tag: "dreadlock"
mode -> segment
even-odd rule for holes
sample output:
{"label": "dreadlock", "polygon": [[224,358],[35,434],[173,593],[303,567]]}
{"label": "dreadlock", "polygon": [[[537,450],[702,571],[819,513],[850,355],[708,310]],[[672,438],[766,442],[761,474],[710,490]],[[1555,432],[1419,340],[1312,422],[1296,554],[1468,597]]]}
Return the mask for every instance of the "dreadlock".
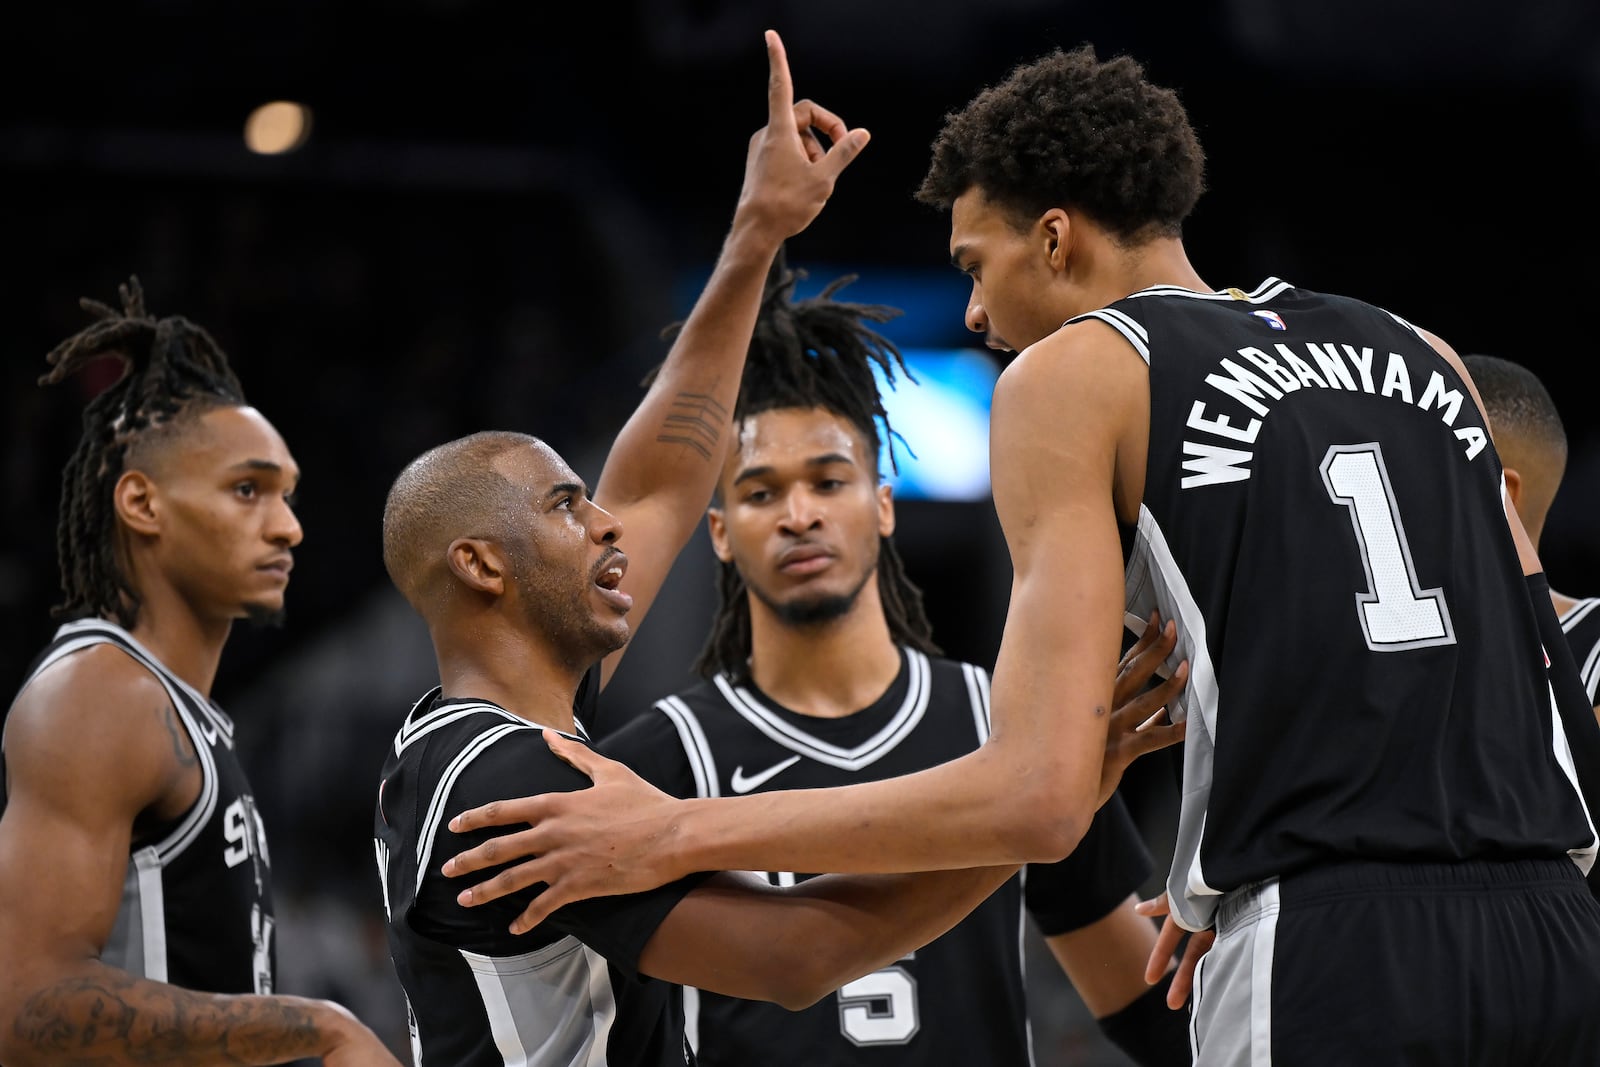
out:
{"label": "dreadlock", "polygon": [[[898,374],[916,382],[896,345],[867,324],[881,324],[903,313],[896,307],[836,301],[834,295],[858,277],[849,274],[832,281],[815,297],[794,301],[793,291],[806,272],[789,270],[781,251],[769,274],[734,412],[735,423],[770,410],[820,407],[850,422],[864,436],[874,465],[885,439],[890,440],[889,459],[897,471],[892,441],[898,437],[890,425],[874,372],[875,368],[892,388]],[[708,639],[694,666],[707,679],[723,672],[745,681],[752,648],[750,612],[745,582],[732,563],[722,563],[717,577],[719,607]],[[892,538],[880,538],[878,586],[889,629],[895,641],[935,655],[940,653],[924,608],[922,591],[910,580]],[[682,325],[668,326],[668,335]]]}
{"label": "dreadlock", "polygon": [[114,357],[124,365],[118,379],[92,399],[83,412],[83,433],[63,472],[57,543],[63,601],[52,609],[53,619],[110,616],[127,628],[135,623],[141,599],[117,559],[113,491],[132,449],[187,417],[220,406],[244,405],[243,391],[222,350],[205,329],[177,315],[156,320],[148,312],[137,276],[119,287],[121,311],[87,297],[78,302],[96,321],[57,345],[46,357],[51,369],[37,380],[40,385],[56,385],[103,357]]}

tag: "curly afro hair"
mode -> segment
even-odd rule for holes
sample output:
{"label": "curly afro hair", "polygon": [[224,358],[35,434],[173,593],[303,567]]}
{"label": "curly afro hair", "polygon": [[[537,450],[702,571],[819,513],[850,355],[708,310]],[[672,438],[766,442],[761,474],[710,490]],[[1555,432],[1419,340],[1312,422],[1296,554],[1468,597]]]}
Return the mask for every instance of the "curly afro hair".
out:
{"label": "curly afro hair", "polygon": [[1147,82],[1141,63],[1124,56],[1101,62],[1088,44],[1069,51],[1059,49],[1014,68],[1005,80],[982,91],[961,110],[949,113],[933,144],[931,165],[915,195],[919,202],[948,211],[955,199],[974,187],[1019,221],[1029,221],[1053,207],[1075,207],[1129,245],[1156,237],[1176,237],[1203,190],[1204,154],[1176,93]]}

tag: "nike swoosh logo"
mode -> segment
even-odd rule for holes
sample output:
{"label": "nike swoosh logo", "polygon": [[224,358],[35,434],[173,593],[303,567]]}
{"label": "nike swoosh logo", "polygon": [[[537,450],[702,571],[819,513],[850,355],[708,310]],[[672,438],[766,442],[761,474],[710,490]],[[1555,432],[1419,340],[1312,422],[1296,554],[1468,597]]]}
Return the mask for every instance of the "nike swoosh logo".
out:
{"label": "nike swoosh logo", "polygon": [[731,789],[737,793],[744,793],[754,790],[800,760],[801,756],[797,754],[761,772],[747,777],[744,773],[742,765],[736,768],[730,781]]}

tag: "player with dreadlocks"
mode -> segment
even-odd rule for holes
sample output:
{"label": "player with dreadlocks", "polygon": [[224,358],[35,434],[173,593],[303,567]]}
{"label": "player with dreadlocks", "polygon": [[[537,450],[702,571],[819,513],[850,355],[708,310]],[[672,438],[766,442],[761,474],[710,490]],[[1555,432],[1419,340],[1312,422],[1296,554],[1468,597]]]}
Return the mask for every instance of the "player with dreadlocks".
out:
{"label": "player with dreadlocks", "polygon": [[135,277],[120,289],[121,310],[84,299],[96,321],[52,350],[42,384],[59,384],[106,357],[122,363],[123,375],[86,405],[81,439],[64,470],[58,538],[63,599],[54,612],[64,622],[33,664],[6,720],[0,767],[0,1060],[10,1067],[49,1063],[273,1064],[317,1056],[338,1067],[396,1067],[397,1062],[374,1034],[336,1003],[272,994],[274,950],[268,850],[248,782],[235,753],[232,722],[208,697],[234,619],[279,617],[301,528],[291,507],[299,471],[278,431],[249,405],[225,354],[206,330],[181,316],[153,317]]}
{"label": "player with dreadlocks", "polygon": [[[601,748],[675,796],[722,796],[776,789],[825,787],[881,779],[933,766],[981,746],[987,735],[988,672],[981,666],[941,658],[917,587],[907,575],[892,538],[896,513],[877,460],[884,442],[896,439],[877,382],[916,381],[893,342],[874,329],[901,313],[895,308],[834,299],[855,276],[839,277],[811,299],[793,299],[803,272],[788,271],[779,257],[768,283],[734,411],[735,436],[708,520],[719,567],[717,616],[696,668],[705,680],[664,700],[604,740]],[[1187,1021],[1165,1008],[1165,981],[1152,988],[1143,977],[1157,927],[1133,910],[1153,863],[1120,797],[1112,796],[1073,855],[1017,874],[942,938],[798,1011],[706,992],[688,998],[699,1060],[708,1067],[760,1063],[780,1067],[849,1061],[870,1045],[872,1062],[892,1065],[1032,1062],[1019,925],[1025,906],[1105,1034],[1141,1065],[1188,1064]],[[773,885],[795,885],[806,873],[768,872]]]}

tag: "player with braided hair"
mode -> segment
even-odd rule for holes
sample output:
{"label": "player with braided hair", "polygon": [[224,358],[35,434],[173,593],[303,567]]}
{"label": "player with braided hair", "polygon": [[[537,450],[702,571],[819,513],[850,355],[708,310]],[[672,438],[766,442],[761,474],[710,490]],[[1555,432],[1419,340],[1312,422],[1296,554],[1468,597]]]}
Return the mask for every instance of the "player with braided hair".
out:
{"label": "player with braided hair", "polygon": [[[768,282],[734,409],[735,442],[724,463],[708,525],[718,560],[719,609],[696,669],[704,680],[657,703],[601,742],[603,750],[675,797],[714,796],[851,784],[923,769],[978,748],[988,735],[987,669],[941,657],[922,601],[895,548],[893,500],[878,466],[884,442],[895,440],[878,382],[916,381],[895,344],[875,329],[900,309],[835,299],[856,276],[839,277],[810,299],[792,297],[804,272],[786,270],[780,257]],[[1157,928],[1134,910],[1137,890],[1154,865],[1121,799],[1115,795],[1098,813],[1078,849],[1061,862],[1029,865],[938,940],[797,1012],[707,992],[688,998],[700,1062],[708,1067],[863,1062],[899,1065],[1033,1062],[1020,935],[1024,906],[1106,1035],[1141,1065],[1188,1064],[1187,1020],[1165,1008],[1166,983],[1148,986],[1143,976]],[[807,874],[767,872],[774,885],[804,881]]]}
{"label": "player with braided hair", "polygon": [[208,697],[234,620],[279,618],[301,529],[291,503],[300,472],[279,433],[246,399],[226,355],[206,330],[182,317],[150,315],[137,277],[121,287],[121,310],[84,299],[96,321],[52,350],[42,384],[59,384],[104,357],[120,361],[123,375],[86,405],[81,441],[64,469],[58,538],[63,599],[54,612],[64,623],[35,660],[6,719],[0,764],[0,1060],[10,1067],[71,1062],[122,1064],[275,1064],[317,1056],[338,1067],[396,1067],[397,1061],[370,1030],[333,1002],[273,995],[274,946],[269,857],[260,817],[234,747],[233,723]]}

